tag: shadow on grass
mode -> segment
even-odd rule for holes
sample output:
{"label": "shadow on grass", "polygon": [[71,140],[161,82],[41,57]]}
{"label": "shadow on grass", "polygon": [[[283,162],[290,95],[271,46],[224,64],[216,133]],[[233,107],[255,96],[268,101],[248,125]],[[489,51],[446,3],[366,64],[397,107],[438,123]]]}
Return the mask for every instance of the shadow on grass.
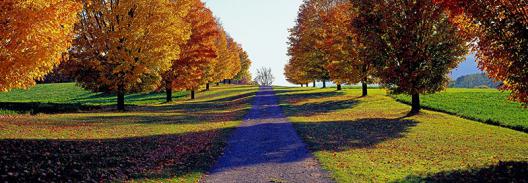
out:
{"label": "shadow on grass", "polygon": [[[119,113],[115,115],[104,115],[104,116],[95,114],[90,116],[66,118],[62,120],[55,122],[56,123],[50,122],[46,124],[57,125],[66,125],[61,121],[76,121],[80,123],[106,123],[109,125],[114,125],[147,124],[194,124],[211,123],[226,122],[226,117],[236,116],[237,119],[240,119],[245,114],[249,111],[249,108],[242,108],[238,109],[226,109],[226,111],[202,112],[197,112],[182,114],[177,113],[168,115],[157,115],[150,113],[142,114],[120,115]],[[167,114],[171,112],[166,112],[160,111]]]}
{"label": "shadow on grass", "polygon": [[7,182],[94,182],[123,181],[135,179],[168,178],[184,175],[194,172],[203,172],[207,170],[223,150],[225,140],[230,129],[172,135],[167,135],[131,138],[95,140],[32,140],[12,139],[0,140],[0,179]]}
{"label": "shadow on grass", "polygon": [[315,102],[307,103],[299,105],[295,105],[296,102],[303,101],[309,99],[316,99],[332,97],[344,95],[343,92],[330,91],[326,92],[306,93],[298,93],[296,92],[309,91],[314,91],[309,89],[299,90],[275,89],[274,92],[281,101],[286,101],[285,104],[280,105],[286,116],[311,116],[323,113],[326,113],[343,109],[347,109],[353,107],[358,104],[358,101],[354,99],[346,100],[336,100],[321,102]]}
{"label": "shadow on grass", "polygon": [[[225,128],[220,130],[145,137],[114,139],[88,140],[66,140],[10,139],[0,140],[0,164],[6,166],[0,166],[0,179],[10,182],[77,182],[81,181],[98,182],[126,181],[136,179],[147,179],[170,178],[197,172],[204,172],[209,169],[222,152],[228,135],[233,128]],[[352,148],[366,148],[384,141],[402,137],[409,128],[415,125],[413,121],[380,119],[366,119],[359,121],[347,121],[312,123],[296,123],[297,128],[305,133],[300,134],[305,140],[311,149],[340,151]],[[268,144],[277,150],[257,157],[248,158],[252,161],[240,161],[230,165],[225,170],[235,167],[252,166],[269,163],[285,163],[302,161],[309,156],[299,156],[299,153],[309,155],[303,151],[302,145],[294,145],[286,138],[282,143]],[[264,131],[277,132],[288,127],[289,123],[265,123],[256,125],[238,127],[237,131],[252,136]],[[245,148],[255,148],[268,142],[264,138],[262,142]]]}
{"label": "shadow on grass", "polygon": [[323,113],[326,113],[339,110],[351,108],[358,104],[358,100],[344,100],[340,101],[330,101],[314,103],[307,103],[300,105],[289,105],[291,104],[282,105],[282,107],[284,111],[287,116],[311,116]]}
{"label": "shadow on grass", "polygon": [[[105,109],[106,110],[114,108],[115,99],[110,97],[115,97],[114,95],[110,94],[99,93],[94,95],[86,96],[82,98],[74,99],[70,101],[72,103],[51,103],[29,102],[0,102],[0,109],[15,111],[18,113],[43,114],[75,113]],[[224,98],[179,104],[175,104],[158,107],[153,107],[130,104],[136,102],[145,102],[152,101],[151,104],[160,104],[164,102],[165,98],[164,93],[160,93],[152,92],[153,93],[135,94],[125,96],[126,106],[127,110],[145,110],[149,111],[156,110],[166,110],[193,109],[197,110],[215,107],[219,108],[228,106],[237,105],[241,103],[236,101],[246,102],[255,92],[247,93]],[[180,99],[187,96],[187,92],[175,92],[173,98],[174,99]],[[247,91],[247,89],[237,89],[233,90],[227,91],[224,93],[240,92]],[[242,86],[232,87],[235,88],[243,88]],[[102,105],[97,105],[98,102]],[[88,105],[85,103],[91,103]]]}
{"label": "shadow on grass", "polygon": [[291,100],[299,101],[307,99],[327,98],[328,97],[341,96],[345,94],[345,93],[338,91],[321,91],[310,93],[300,93],[298,92],[309,91],[318,91],[316,90],[308,90],[310,89],[302,90],[297,90],[279,89],[275,89],[274,91],[275,93],[280,99]]}
{"label": "shadow on grass", "polygon": [[294,125],[301,136],[308,145],[311,150],[318,151],[343,151],[355,148],[369,148],[384,141],[404,137],[405,133],[411,128],[417,125],[417,122],[411,120],[399,119],[368,118],[352,121],[341,121],[321,122],[315,123],[311,122],[305,123],[294,123]]}
{"label": "shadow on grass", "polygon": [[524,183],[528,182],[528,161],[508,161],[504,162],[499,162],[498,164],[485,167],[441,172],[436,174],[431,175],[422,177],[418,176],[409,176],[398,182],[436,182],[449,183],[453,182],[474,183],[511,182],[520,183]]}
{"label": "shadow on grass", "polygon": [[[179,134],[115,139],[75,140],[29,139],[6,139],[0,140],[0,180],[10,182],[116,182],[138,179],[149,179],[170,178],[208,170],[222,152],[229,133],[234,128],[225,128],[217,130]],[[149,111],[170,113],[175,111],[175,115],[161,116],[145,115],[134,113],[129,115],[93,116],[81,118],[73,118],[81,123],[106,121],[110,124],[121,121],[127,124],[136,123],[154,124],[159,123],[179,124],[194,123],[210,123],[233,120],[240,120],[247,112],[246,103],[253,98],[254,92],[206,101],[178,103],[173,105],[153,106],[136,106],[137,110],[145,112]],[[62,127],[58,122],[57,127]]]}
{"label": "shadow on grass", "polygon": [[217,110],[223,110],[238,106],[242,104],[250,103],[254,96],[256,92],[251,92],[229,97],[217,99],[202,101],[190,102],[167,105],[159,106],[153,106],[143,107],[140,109],[151,111],[151,110],[160,111],[166,111],[170,112],[171,110],[194,111],[200,112],[201,111],[214,109]]}

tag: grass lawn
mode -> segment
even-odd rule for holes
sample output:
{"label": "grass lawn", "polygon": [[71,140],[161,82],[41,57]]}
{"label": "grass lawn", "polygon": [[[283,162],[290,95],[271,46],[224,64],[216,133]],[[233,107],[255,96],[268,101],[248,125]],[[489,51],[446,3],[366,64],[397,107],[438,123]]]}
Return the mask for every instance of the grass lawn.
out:
{"label": "grass lawn", "polygon": [[[197,182],[204,173],[221,153],[226,142],[229,132],[241,122],[242,118],[250,107],[250,102],[258,88],[250,86],[222,85],[204,93],[199,93],[195,101],[181,99],[169,104],[156,103],[157,99],[150,100],[153,104],[130,107],[128,112],[96,111],[80,113],[25,115],[0,115],[0,179],[10,182],[34,182],[38,180],[46,182],[75,182],[84,181],[105,182],[109,181],[172,182]],[[72,96],[94,96],[81,90],[76,90],[77,94],[71,94],[72,97],[50,97],[49,101],[58,102],[79,101]],[[56,86],[75,88],[72,84],[62,84]],[[54,85],[37,86],[37,88],[52,87]],[[4,94],[1,98],[6,98],[9,94]],[[104,102],[91,102],[104,105]],[[24,96],[17,100],[23,101]],[[65,93],[69,91],[59,91]]]}
{"label": "grass lawn", "polygon": [[[116,105],[116,96],[111,94],[95,93],[84,89],[78,86],[74,83],[59,83],[57,84],[40,84],[30,88],[28,90],[16,89],[9,92],[0,92],[0,102],[34,102],[49,103],[72,104],[77,104],[97,106],[106,105]],[[152,93],[148,93],[130,94],[125,97],[125,103],[129,105],[140,105],[157,103],[161,103],[165,102],[165,92],[158,93],[154,92]],[[172,97],[177,98],[185,96],[189,93],[185,91],[181,92],[174,92]]]}
{"label": "grass lawn", "polygon": [[517,178],[517,181],[525,181],[528,174],[528,134],[514,130],[473,121],[440,112],[424,111],[420,114],[412,117],[405,117],[411,107],[398,102],[385,94],[385,91],[378,89],[369,89],[370,96],[360,98],[361,90],[349,89],[337,92],[331,89],[296,88],[276,87],[276,92],[280,99],[282,107],[301,137],[313,152],[324,168],[328,170],[338,182],[497,182]]}
{"label": "grass lawn", "polygon": [[[436,110],[458,115],[466,118],[488,123],[499,125],[528,132],[528,110],[521,107],[521,103],[510,102],[507,98],[509,94],[508,92],[502,92],[495,89],[469,89],[451,88],[446,91],[422,96],[422,105],[430,109]],[[410,96],[404,95],[397,95],[395,98],[405,103],[410,103]]]}

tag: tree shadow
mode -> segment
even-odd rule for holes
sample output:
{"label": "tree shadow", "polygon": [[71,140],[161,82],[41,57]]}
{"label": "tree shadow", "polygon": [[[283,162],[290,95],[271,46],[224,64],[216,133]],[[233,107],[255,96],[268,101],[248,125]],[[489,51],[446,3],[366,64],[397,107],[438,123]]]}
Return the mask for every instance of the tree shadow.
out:
{"label": "tree shadow", "polygon": [[300,105],[294,105],[288,104],[282,105],[282,107],[287,116],[311,116],[319,114],[351,108],[355,106],[360,102],[356,100],[343,100],[341,101],[329,101],[314,103],[307,103]]}
{"label": "tree shadow", "polygon": [[193,124],[212,123],[225,122],[227,116],[240,116],[236,118],[240,118],[250,110],[247,108],[242,108],[238,109],[231,109],[228,111],[201,112],[185,113],[172,112],[175,114],[170,114],[171,112],[164,111],[158,113],[167,113],[162,115],[155,115],[151,113],[143,113],[127,115],[122,115],[118,114],[114,115],[99,115],[95,114],[90,116],[78,117],[66,118],[56,121],[47,122],[46,125],[65,125],[62,121],[74,121],[79,122],[72,125],[76,125],[79,123],[105,123],[108,125],[119,125],[142,124]]}
{"label": "tree shadow", "polygon": [[500,162],[497,164],[485,167],[475,168],[460,170],[446,171],[426,176],[409,176],[401,180],[395,182],[442,182],[449,183],[453,182],[476,183],[508,182],[512,182],[524,183],[528,182],[528,161],[508,161],[504,162]]}
{"label": "tree shadow", "polygon": [[51,103],[29,102],[0,102],[0,108],[10,110],[16,111],[20,113],[28,113],[33,115],[41,113],[48,114],[68,113],[72,113],[84,111],[96,110],[104,108],[106,106],[97,106],[83,105],[79,103],[66,104],[56,103]]}
{"label": "tree shadow", "polygon": [[68,140],[8,139],[0,140],[0,179],[7,182],[103,182],[124,181],[136,179],[167,178],[188,174],[192,172],[203,172],[207,170],[221,153],[224,145],[224,140],[231,129],[227,129],[191,133],[129,138],[93,140]]}
{"label": "tree shadow", "polygon": [[280,101],[285,101],[281,106],[286,116],[311,116],[323,113],[326,113],[339,110],[353,107],[359,103],[355,98],[347,100],[335,100],[320,102],[313,102],[296,105],[296,103],[310,99],[317,99],[341,96],[345,94],[342,92],[330,91],[326,92],[306,93],[296,93],[298,92],[307,91],[311,91],[310,89],[298,90],[278,89],[274,89],[273,93],[274,92]]}
{"label": "tree shadow", "polygon": [[328,91],[322,92],[320,91],[312,93],[300,93],[298,92],[307,91],[314,91],[312,90],[294,90],[280,89],[276,89],[278,90],[274,90],[275,94],[282,100],[283,99],[289,102],[293,102],[300,101],[308,99],[312,99],[323,98],[339,96],[345,95],[345,93],[338,91]]}
{"label": "tree shadow", "polygon": [[[82,98],[75,99],[71,101],[76,103],[51,103],[29,102],[0,102],[0,108],[8,110],[18,111],[20,113],[28,113],[33,115],[38,114],[50,114],[73,113],[77,113],[95,111],[106,111],[113,110],[115,106],[114,104],[97,105],[87,105],[82,103],[107,103],[111,100],[103,97],[115,97],[114,95],[108,94],[100,93]],[[146,93],[129,95],[125,96],[126,105],[127,111],[139,111],[172,110],[201,110],[211,108],[224,108],[231,107],[250,100],[255,93],[256,92],[251,92],[233,96],[211,100],[191,101],[184,103],[176,103],[159,106],[151,106],[130,104],[130,102],[137,102],[160,101],[158,102],[152,102],[152,104],[162,104],[165,99],[165,96],[155,96],[163,93],[159,93],[154,92],[150,93]],[[179,99],[188,95],[184,92],[180,92],[174,94],[173,99]],[[239,89],[228,91],[226,92],[238,92],[247,91],[247,89]]]}
{"label": "tree shadow", "polygon": [[402,119],[369,118],[350,121],[341,121],[321,122],[315,123],[311,122],[305,123],[294,123],[295,127],[301,132],[300,134],[311,150],[318,151],[343,151],[355,148],[370,148],[379,143],[389,140],[404,137],[405,133],[411,128],[417,125],[417,122],[410,120]]}

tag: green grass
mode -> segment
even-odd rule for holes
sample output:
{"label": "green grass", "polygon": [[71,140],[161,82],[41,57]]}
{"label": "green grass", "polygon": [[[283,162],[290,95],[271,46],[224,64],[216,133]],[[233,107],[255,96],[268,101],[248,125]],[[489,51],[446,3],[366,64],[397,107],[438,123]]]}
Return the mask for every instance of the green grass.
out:
{"label": "green grass", "polygon": [[[452,114],[458,115],[462,117],[479,121],[503,126],[528,132],[528,110],[521,107],[521,104],[507,100],[509,93],[507,92],[502,92],[495,89],[469,89],[451,88],[443,92],[421,96],[421,105],[427,108]],[[396,95],[395,98],[405,103],[410,103],[410,96],[404,95]]]}
{"label": "green grass", "polygon": [[15,115],[19,113],[16,111],[4,109],[0,109],[0,115]]}
{"label": "green grass", "polygon": [[[54,182],[68,181],[76,182],[80,181],[109,182],[115,181],[140,182],[197,182],[222,152],[231,130],[240,124],[243,117],[250,108],[250,103],[258,88],[251,86],[223,85],[219,87],[213,87],[211,92],[199,92],[195,101],[181,99],[171,103],[157,103],[132,107],[127,112],[97,111],[79,113],[0,116],[0,164],[10,166],[0,166],[0,176],[10,175],[1,179],[11,182],[33,182],[37,181]],[[62,98],[57,95],[52,101],[71,101],[66,97]],[[74,87],[70,83],[58,86]],[[82,90],[77,90],[78,93],[83,94]]]}
{"label": "green grass", "polygon": [[424,110],[421,114],[411,117],[405,117],[410,110],[410,106],[398,102],[379,89],[370,89],[369,97],[359,97],[362,90],[350,89],[337,92],[332,89],[293,88],[276,87],[276,91],[284,110],[300,136],[307,144],[324,168],[329,171],[336,182],[436,182],[480,182],[485,181],[506,182],[525,180],[528,162],[528,134],[514,130],[473,121],[444,113]]}
{"label": "green grass", "polygon": [[[33,102],[48,103],[71,104],[78,104],[96,106],[115,105],[116,101],[116,96],[114,95],[99,93],[95,93],[84,89],[78,86],[74,83],[60,83],[58,84],[40,84],[26,90],[16,89],[9,92],[0,92],[0,102]],[[125,97],[125,103],[129,105],[141,105],[165,102],[165,92],[158,93],[154,92],[155,93],[146,93],[130,94]],[[182,92],[174,92],[172,97],[177,98],[185,96],[189,93],[184,91]]]}

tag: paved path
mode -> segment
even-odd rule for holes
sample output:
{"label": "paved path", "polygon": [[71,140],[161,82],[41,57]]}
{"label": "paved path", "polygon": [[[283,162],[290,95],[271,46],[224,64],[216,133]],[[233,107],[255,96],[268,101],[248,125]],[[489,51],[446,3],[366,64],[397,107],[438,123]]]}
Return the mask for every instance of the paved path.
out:
{"label": "paved path", "polygon": [[235,131],[229,141],[224,154],[212,169],[209,174],[205,176],[202,182],[212,182],[216,183],[233,182],[300,182],[304,183],[331,182],[326,173],[320,167],[318,163],[306,148],[304,143],[300,139],[296,133],[291,123],[287,120],[278,104],[278,100],[271,88],[267,87],[262,87],[255,97],[252,108],[242,124]]}

